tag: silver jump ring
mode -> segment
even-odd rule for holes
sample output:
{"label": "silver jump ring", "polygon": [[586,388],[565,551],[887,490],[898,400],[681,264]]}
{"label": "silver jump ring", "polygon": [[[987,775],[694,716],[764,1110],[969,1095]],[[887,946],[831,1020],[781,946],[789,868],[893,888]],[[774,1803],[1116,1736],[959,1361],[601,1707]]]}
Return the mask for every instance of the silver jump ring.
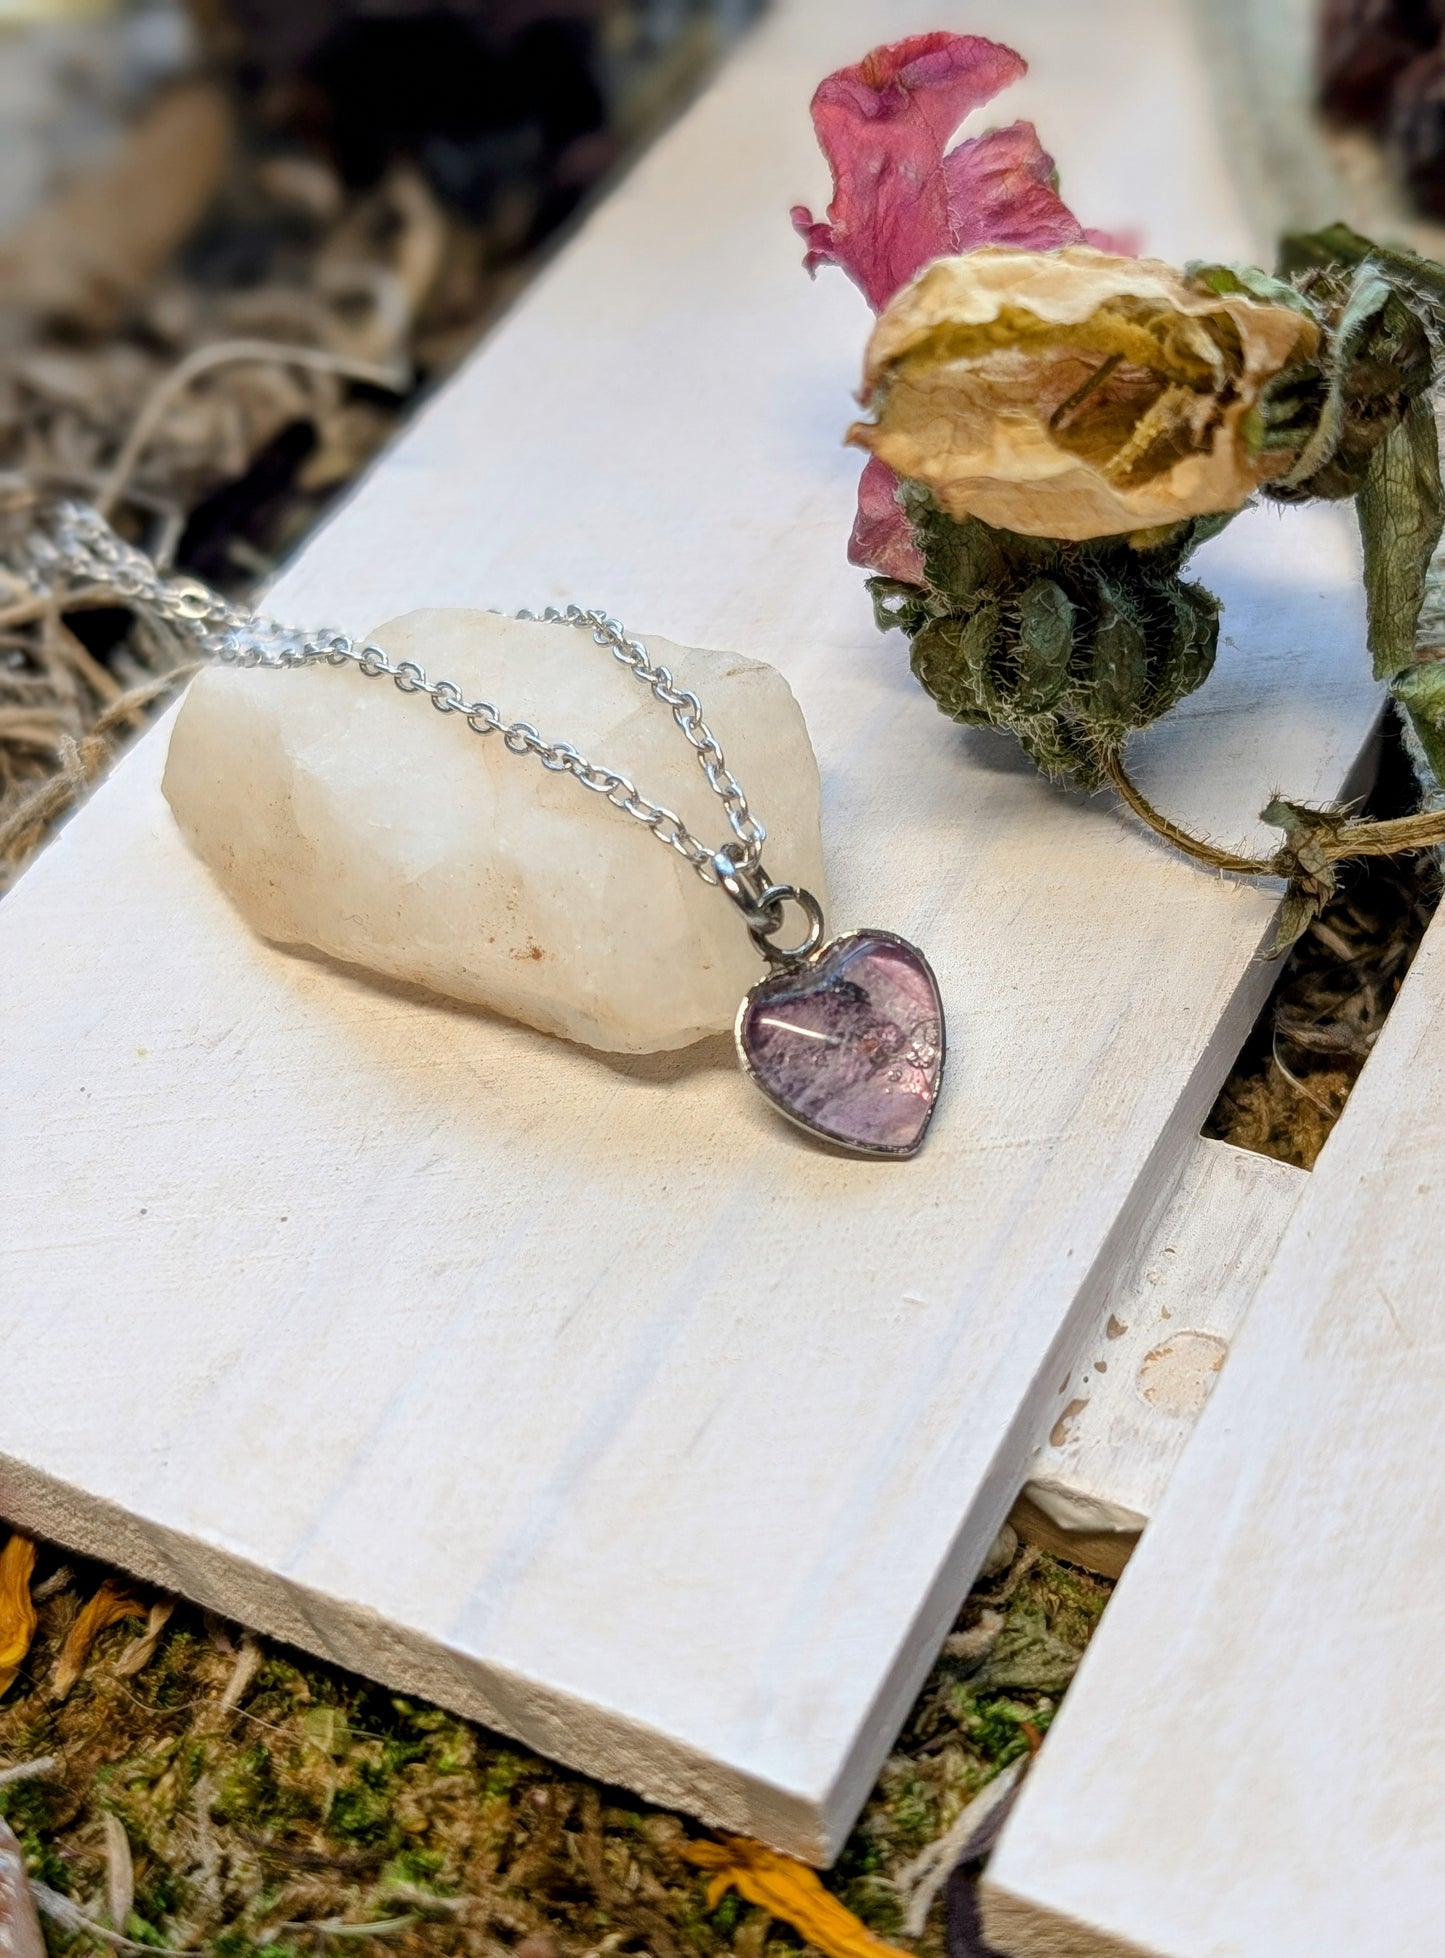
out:
{"label": "silver jump ring", "polygon": [[[822,943],[824,923],[821,905],[812,893],[803,888],[786,885],[769,885],[763,896],[768,900],[767,914],[772,922],[762,925],[749,925],[750,934],[756,947],[772,966],[781,967],[799,964],[809,958]],[[775,944],[773,935],[780,927],[782,906],[790,900],[803,911],[808,922],[807,934],[797,945],[785,947]]]}

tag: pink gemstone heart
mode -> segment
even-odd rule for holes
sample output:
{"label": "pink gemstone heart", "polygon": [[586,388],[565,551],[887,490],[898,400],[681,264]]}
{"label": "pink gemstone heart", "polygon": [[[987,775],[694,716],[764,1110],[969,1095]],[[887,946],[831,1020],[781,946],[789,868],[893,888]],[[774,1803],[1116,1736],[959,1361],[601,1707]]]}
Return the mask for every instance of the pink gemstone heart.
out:
{"label": "pink gemstone heart", "polygon": [[884,931],[859,931],[829,942],[802,964],[765,979],[751,990],[738,1014],[737,1039],[743,1064],[758,1086],[790,1118],[825,1139],[869,1155],[909,1156],[921,1146],[936,1102],[944,1061],[943,1009],[935,977],[923,955],[907,941]]}

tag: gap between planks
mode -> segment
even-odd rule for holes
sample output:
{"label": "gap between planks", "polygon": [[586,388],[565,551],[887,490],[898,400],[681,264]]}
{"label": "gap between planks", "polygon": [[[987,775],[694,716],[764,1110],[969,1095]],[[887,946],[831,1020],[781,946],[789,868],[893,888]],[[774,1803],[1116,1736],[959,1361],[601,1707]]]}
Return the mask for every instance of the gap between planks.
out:
{"label": "gap between planks", "polygon": [[1445,1849],[1439,1766],[1445,1755],[1445,1696],[1438,1688],[1439,1627],[1445,1611],[1445,1337],[1440,1310],[1445,1259],[1445,913],[1437,915],[1290,1224],[1220,1383],[1093,1641],[985,1878],[989,1942],[1015,1958],[1432,1958],[1440,1951]]}

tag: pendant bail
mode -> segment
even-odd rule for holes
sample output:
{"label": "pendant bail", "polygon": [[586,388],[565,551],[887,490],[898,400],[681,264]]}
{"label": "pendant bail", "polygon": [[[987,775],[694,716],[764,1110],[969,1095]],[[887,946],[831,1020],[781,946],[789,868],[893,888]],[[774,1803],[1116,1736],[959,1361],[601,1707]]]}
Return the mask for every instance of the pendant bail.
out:
{"label": "pendant bail", "polygon": [[[800,887],[772,881],[761,862],[751,867],[737,864],[728,845],[715,852],[711,863],[719,885],[742,913],[756,949],[776,971],[805,963],[823,941],[824,925],[822,907],[812,893]],[[773,942],[784,921],[784,906],[790,902],[797,904],[807,918],[807,933],[796,946],[780,946]]]}

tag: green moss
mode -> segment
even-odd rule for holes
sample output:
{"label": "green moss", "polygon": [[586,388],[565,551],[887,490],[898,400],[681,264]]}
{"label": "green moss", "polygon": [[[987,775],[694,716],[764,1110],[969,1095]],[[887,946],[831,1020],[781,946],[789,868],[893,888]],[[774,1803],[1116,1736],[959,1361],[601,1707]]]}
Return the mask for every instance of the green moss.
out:
{"label": "green moss", "polygon": [[[500,1952],[530,1935],[549,1938],[558,1958],[577,1958],[600,1947],[656,1958],[798,1958],[800,1939],[732,1892],[709,1910],[704,1879],[675,1853],[694,1825],[563,1771],[447,1713],[282,1651],[272,1649],[229,1715],[219,1705],[241,1657],[228,1636],[181,1607],[146,1669],[124,1680],[113,1669],[134,1628],[100,1643],[82,1682],[62,1707],[45,1695],[56,1650],[83,1594],[99,1580],[93,1570],[45,1604],[26,1680],[0,1707],[0,1761],[57,1755],[56,1774],[0,1787],[0,1809],[20,1837],[34,1875],[93,1910],[105,1892],[103,1810],[122,1821],[136,1866],[132,1938],[234,1958],[313,1958],[319,1937],[294,1925],[410,1920],[364,1948],[402,1958]],[[1008,1760],[1036,1745],[1108,1592],[1103,1583],[1024,1551],[1005,1575],[977,1589],[958,1620],[966,1656],[940,1658],[829,1884],[881,1935],[898,1937],[902,1909],[890,1880]],[[86,1947],[48,1929],[55,1953]],[[942,1931],[935,1920],[920,1949],[937,1954]]]}

